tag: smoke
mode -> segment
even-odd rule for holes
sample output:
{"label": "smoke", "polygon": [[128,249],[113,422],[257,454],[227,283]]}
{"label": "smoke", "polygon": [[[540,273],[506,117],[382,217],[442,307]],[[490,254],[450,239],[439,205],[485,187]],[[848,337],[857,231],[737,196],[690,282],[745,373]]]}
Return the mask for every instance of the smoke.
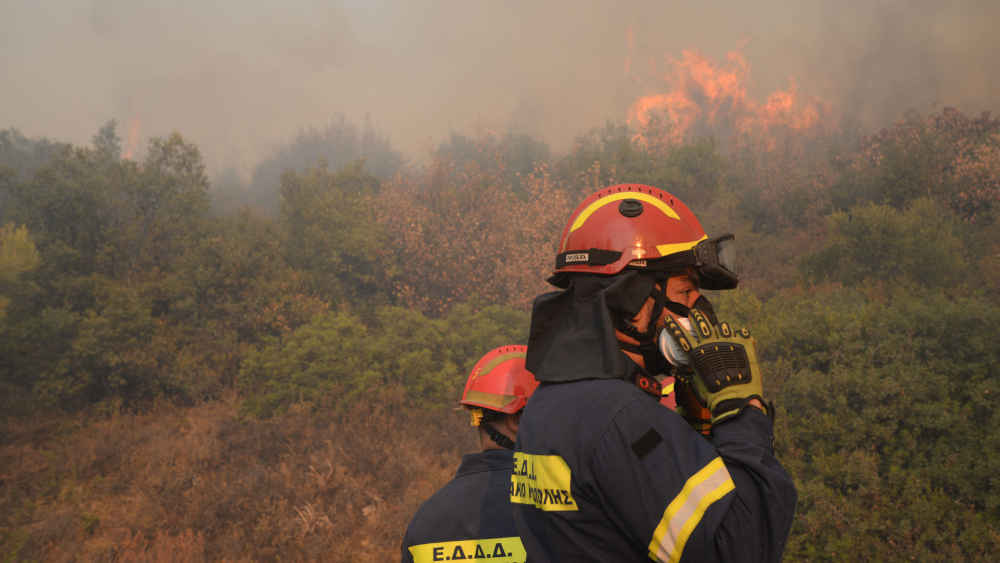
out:
{"label": "smoke", "polygon": [[970,112],[995,110],[1000,89],[991,57],[1000,50],[1000,37],[991,27],[1000,17],[1000,4],[993,1],[938,2],[930,0],[697,2],[654,0],[639,2],[493,2],[370,0],[263,2],[259,0],[141,3],[128,0],[93,0],[88,2],[0,3],[0,128],[14,126],[26,134],[84,143],[111,117],[143,139],[177,130],[201,147],[211,169],[249,170],[299,131],[343,115],[358,122],[367,114],[379,130],[409,156],[420,159],[453,131],[469,133],[485,130],[534,135],[561,149],[579,134],[608,120],[623,122],[636,98],[661,92],[667,63],[687,49],[721,62],[729,51],[740,50],[749,65],[749,94],[760,99],[795,82],[800,93],[824,100],[840,113],[869,127],[885,125],[910,108],[925,111],[948,104]]}
{"label": "smoke", "polygon": [[997,65],[992,54],[1000,47],[1000,40],[993,30],[995,18],[1000,14],[1000,3],[984,1],[943,3],[930,0],[912,0],[895,2],[875,2],[862,20],[832,5],[826,6],[821,16],[827,24],[822,31],[823,44],[832,47],[827,53],[815,47],[809,53],[810,60],[825,61],[817,92],[837,102],[845,114],[869,125],[876,125],[899,118],[903,111],[956,106],[970,113],[997,109],[996,98],[1000,84],[997,80]]}

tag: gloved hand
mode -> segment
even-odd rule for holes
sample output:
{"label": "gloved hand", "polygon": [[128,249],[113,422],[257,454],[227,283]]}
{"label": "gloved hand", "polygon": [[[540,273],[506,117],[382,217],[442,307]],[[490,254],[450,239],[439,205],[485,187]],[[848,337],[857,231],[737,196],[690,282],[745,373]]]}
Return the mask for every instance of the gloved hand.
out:
{"label": "gloved hand", "polygon": [[692,332],[686,331],[672,319],[667,320],[666,331],[690,357],[690,365],[695,375],[691,379],[695,393],[711,412],[711,424],[716,424],[739,413],[751,399],[756,398],[763,404],[762,377],[756,356],[755,343],[747,329],[743,327],[737,334],[726,321],[713,326],[705,315],[697,310],[692,310],[690,316],[692,323]]}
{"label": "gloved hand", "polygon": [[676,412],[682,416],[696,431],[708,437],[711,433],[711,413],[705,404],[696,394],[694,388],[695,373],[687,369],[676,369],[675,374],[675,380]]}

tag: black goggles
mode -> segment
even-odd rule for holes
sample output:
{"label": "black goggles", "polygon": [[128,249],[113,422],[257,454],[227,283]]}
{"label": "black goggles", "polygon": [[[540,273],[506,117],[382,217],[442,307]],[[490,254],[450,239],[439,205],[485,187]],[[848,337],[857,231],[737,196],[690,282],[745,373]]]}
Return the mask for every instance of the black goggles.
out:
{"label": "black goggles", "polygon": [[713,290],[723,290],[736,288],[739,280],[736,263],[735,235],[725,234],[714,238],[703,240],[690,250],[673,254],[667,257],[643,261],[639,264],[630,264],[630,268],[656,272],[663,277],[681,274],[693,270],[696,274],[699,288]]}
{"label": "black goggles", "polygon": [[[699,287],[711,290],[723,290],[736,288],[739,280],[736,265],[735,235],[725,234],[714,238],[703,240],[690,250],[673,254],[667,257],[645,260],[635,260],[628,264],[626,268],[652,272],[663,278],[685,273],[693,269],[697,276]],[[603,265],[610,264],[620,259],[622,252],[597,249],[565,251],[557,256],[556,265],[557,269],[578,263],[592,265]],[[565,287],[568,283],[563,274],[556,274],[548,280],[558,287]]]}
{"label": "black goggles", "polygon": [[699,277],[699,285],[703,288],[713,290],[723,290],[737,288],[739,277],[737,272],[736,257],[735,237],[732,233],[723,235],[703,241],[693,248],[694,262],[693,266]]}

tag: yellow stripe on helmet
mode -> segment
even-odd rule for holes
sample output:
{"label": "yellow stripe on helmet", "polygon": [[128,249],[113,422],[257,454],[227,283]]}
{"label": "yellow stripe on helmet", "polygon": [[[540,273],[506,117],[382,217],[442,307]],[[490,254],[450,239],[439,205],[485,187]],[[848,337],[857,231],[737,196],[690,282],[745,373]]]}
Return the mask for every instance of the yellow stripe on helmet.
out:
{"label": "yellow stripe on helmet", "polygon": [[463,399],[466,402],[478,404],[498,411],[517,399],[516,395],[494,394],[473,390],[469,390]]}
{"label": "yellow stripe on helmet", "polygon": [[689,242],[665,244],[655,246],[661,257],[668,256],[675,253],[682,252],[690,250],[696,246],[702,241],[708,239],[707,234],[699,239]]}
{"label": "yellow stripe on helmet", "polygon": [[570,228],[569,232],[573,232],[581,227],[592,214],[605,205],[618,201],[626,199],[636,199],[650,204],[662,211],[666,215],[674,219],[680,220],[679,215],[668,205],[658,198],[648,194],[629,191],[617,193],[600,198],[589,205],[577,216]]}
{"label": "yellow stripe on helmet", "polygon": [[494,358],[486,364],[479,368],[473,377],[473,379],[477,379],[491,372],[495,368],[502,363],[514,359],[526,357],[526,352],[518,351],[501,354]]}

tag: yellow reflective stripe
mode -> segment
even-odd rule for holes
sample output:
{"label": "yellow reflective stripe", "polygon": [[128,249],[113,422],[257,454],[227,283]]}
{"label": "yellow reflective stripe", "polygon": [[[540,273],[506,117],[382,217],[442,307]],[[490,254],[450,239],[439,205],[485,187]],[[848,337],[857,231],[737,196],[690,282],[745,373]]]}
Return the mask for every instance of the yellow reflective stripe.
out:
{"label": "yellow reflective stripe", "polygon": [[441,561],[498,561],[512,563],[523,563],[526,559],[526,551],[519,537],[509,537],[482,539],[474,539],[444,542],[436,542],[412,546],[408,548],[415,563],[431,563]]}
{"label": "yellow reflective stripe", "polygon": [[705,235],[697,240],[689,242],[665,244],[655,246],[661,257],[676,253],[690,250],[702,241],[708,239],[707,235]]}
{"label": "yellow reflective stripe", "polygon": [[526,357],[526,353],[522,352],[509,352],[498,356],[480,368],[475,375],[476,378],[483,376],[489,373],[500,364],[511,359],[524,358]]}
{"label": "yellow reflective stripe", "polygon": [[494,410],[498,410],[509,404],[516,399],[516,395],[509,395],[493,394],[475,390],[469,390],[464,397],[465,401],[489,407],[494,407]]}
{"label": "yellow reflective stripe", "polygon": [[600,208],[607,204],[626,199],[636,199],[650,204],[659,209],[668,216],[675,219],[680,220],[679,215],[668,205],[658,198],[644,193],[630,191],[617,193],[600,198],[589,205],[577,216],[570,228],[569,232],[573,232],[582,226],[590,216]]}
{"label": "yellow reflective stripe", "polygon": [[510,502],[517,504],[532,505],[544,511],[577,511],[578,507],[571,493],[572,481],[572,472],[565,460],[558,455],[543,455],[529,454],[515,451],[510,490]]}
{"label": "yellow reflective stripe", "polygon": [[663,386],[662,389],[661,396],[665,396],[668,395],[674,391],[674,383],[670,383],[668,384]]}
{"label": "yellow reflective stripe", "polygon": [[654,531],[653,536],[648,548],[650,557],[658,561],[679,561],[687,541],[709,507],[735,488],[734,484],[721,458],[717,457],[688,479],[681,491],[668,506],[660,522]]}

